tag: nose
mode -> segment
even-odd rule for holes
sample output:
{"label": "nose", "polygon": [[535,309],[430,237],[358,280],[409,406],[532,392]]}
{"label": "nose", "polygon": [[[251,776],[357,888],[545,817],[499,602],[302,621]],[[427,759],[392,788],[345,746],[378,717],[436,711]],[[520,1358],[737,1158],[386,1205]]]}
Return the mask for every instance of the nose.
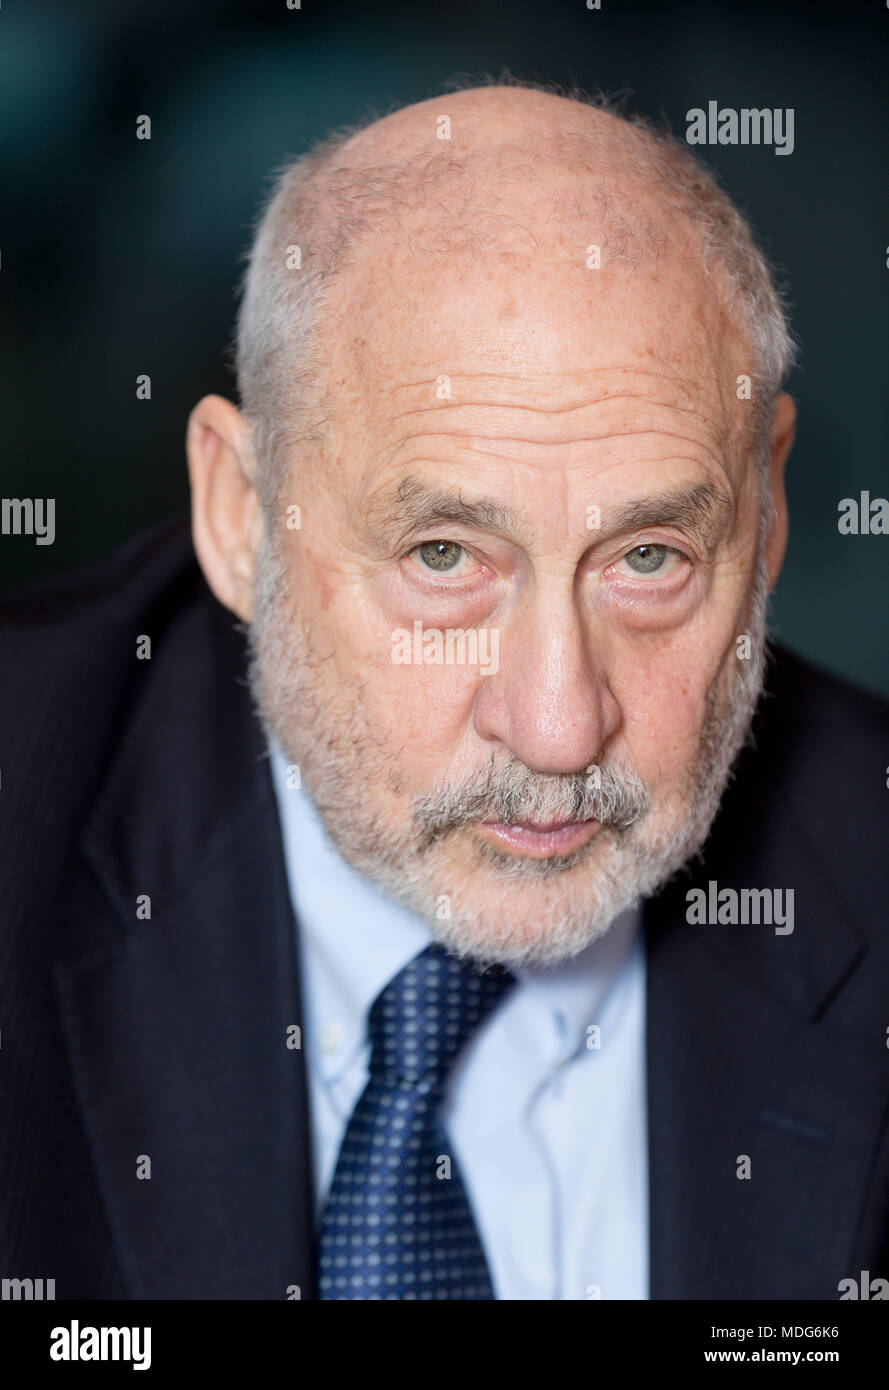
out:
{"label": "nose", "polygon": [[514,615],[499,637],[500,657],[496,673],[482,678],[473,713],[475,732],[488,742],[498,742],[531,769],[544,774],[578,773],[599,760],[605,746],[620,725],[621,713],[601,665],[594,660],[586,620],[573,601],[566,601],[555,614],[553,602],[539,602],[530,610]]}

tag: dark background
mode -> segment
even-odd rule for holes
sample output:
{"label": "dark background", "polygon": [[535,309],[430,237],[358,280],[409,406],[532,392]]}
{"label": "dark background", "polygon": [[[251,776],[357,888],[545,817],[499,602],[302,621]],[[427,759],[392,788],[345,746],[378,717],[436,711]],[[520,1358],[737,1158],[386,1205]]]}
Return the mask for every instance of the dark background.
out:
{"label": "dark background", "polygon": [[[791,545],[773,607],[773,628],[781,639],[823,665],[889,694],[887,537],[838,535],[838,501],[845,496],[888,496],[886,323],[889,245],[887,43],[889,12],[884,4],[703,4],[604,0],[598,13],[581,0],[410,0],[303,0],[302,6],[196,0],[53,4],[6,0],[0,13],[3,84],[0,93],[0,256],[0,496],[56,497],[56,544],[36,547],[33,537],[0,536],[0,585],[6,586],[90,560],[188,503],[183,441],[188,411],[208,391],[235,395],[227,360],[242,253],[271,169],[331,127],[436,93],[452,75],[502,72],[629,96],[629,109],[665,117],[681,133],[692,106],[795,108],[795,152],[779,157],[769,146],[703,148],[750,219],[788,287],[802,360],[790,383],[802,416],[790,472]],[[136,401],[136,377],[151,375],[152,400]],[[136,140],[136,118],[151,115],[152,140]]]}

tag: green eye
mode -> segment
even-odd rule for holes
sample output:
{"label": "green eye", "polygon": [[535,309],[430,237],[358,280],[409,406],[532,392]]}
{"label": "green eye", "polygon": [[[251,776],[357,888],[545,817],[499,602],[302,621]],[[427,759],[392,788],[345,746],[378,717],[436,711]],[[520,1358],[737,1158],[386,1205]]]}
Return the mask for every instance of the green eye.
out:
{"label": "green eye", "polygon": [[642,544],[626,554],[624,558],[627,564],[639,574],[650,574],[659,570],[663,565],[668,555],[667,547],[649,544]]}
{"label": "green eye", "polygon": [[464,552],[463,547],[456,543],[445,541],[426,542],[419,546],[417,552],[423,564],[429,568],[438,572],[446,572],[455,568]]}

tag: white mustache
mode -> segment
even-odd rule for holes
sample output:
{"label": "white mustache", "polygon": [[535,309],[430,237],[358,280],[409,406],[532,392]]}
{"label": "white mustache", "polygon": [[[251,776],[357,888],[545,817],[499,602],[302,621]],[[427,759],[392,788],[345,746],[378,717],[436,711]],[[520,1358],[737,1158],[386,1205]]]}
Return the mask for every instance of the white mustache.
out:
{"label": "white mustache", "polygon": [[452,831],[488,819],[511,825],[594,820],[625,831],[646,813],[651,803],[650,794],[642,781],[632,773],[595,765],[578,774],[548,775],[535,773],[518,762],[474,776],[465,784],[419,798],[414,802],[414,815],[428,844]]}

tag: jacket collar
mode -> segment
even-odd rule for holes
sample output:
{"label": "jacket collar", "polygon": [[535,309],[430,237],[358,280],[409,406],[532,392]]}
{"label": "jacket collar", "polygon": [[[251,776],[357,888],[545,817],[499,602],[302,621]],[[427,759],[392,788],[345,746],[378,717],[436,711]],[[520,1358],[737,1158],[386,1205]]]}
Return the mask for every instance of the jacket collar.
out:
{"label": "jacket collar", "polygon": [[[857,1223],[885,1119],[889,1090],[884,1057],[866,1036],[829,1023],[830,1005],[866,956],[866,937],[826,856],[813,841],[811,809],[798,803],[798,759],[819,757],[819,748],[803,748],[793,732],[789,690],[764,700],[754,748],[746,749],[702,857],[645,906],[647,953],[647,1048],[649,1104],[651,1296],[655,1298],[837,1298],[837,1282],[859,1268],[868,1250],[856,1247]],[[709,891],[711,881],[722,889],[794,889],[794,931],[780,936],[771,925],[695,924],[687,920],[689,890]],[[773,687],[784,683],[780,660],[772,672]]]}
{"label": "jacket collar", "polygon": [[300,1041],[301,1014],[294,928],[265,746],[244,679],[245,643],[230,617],[196,577],[187,600],[180,594],[169,618],[152,633],[153,655],[132,678],[141,685],[82,834],[80,859],[71,876],[71,947],[55,967],[57,995],[82,1113],[125,1277],[133,1297],[282,1298],[312,1296],[311,1197],[304,1069]]}

